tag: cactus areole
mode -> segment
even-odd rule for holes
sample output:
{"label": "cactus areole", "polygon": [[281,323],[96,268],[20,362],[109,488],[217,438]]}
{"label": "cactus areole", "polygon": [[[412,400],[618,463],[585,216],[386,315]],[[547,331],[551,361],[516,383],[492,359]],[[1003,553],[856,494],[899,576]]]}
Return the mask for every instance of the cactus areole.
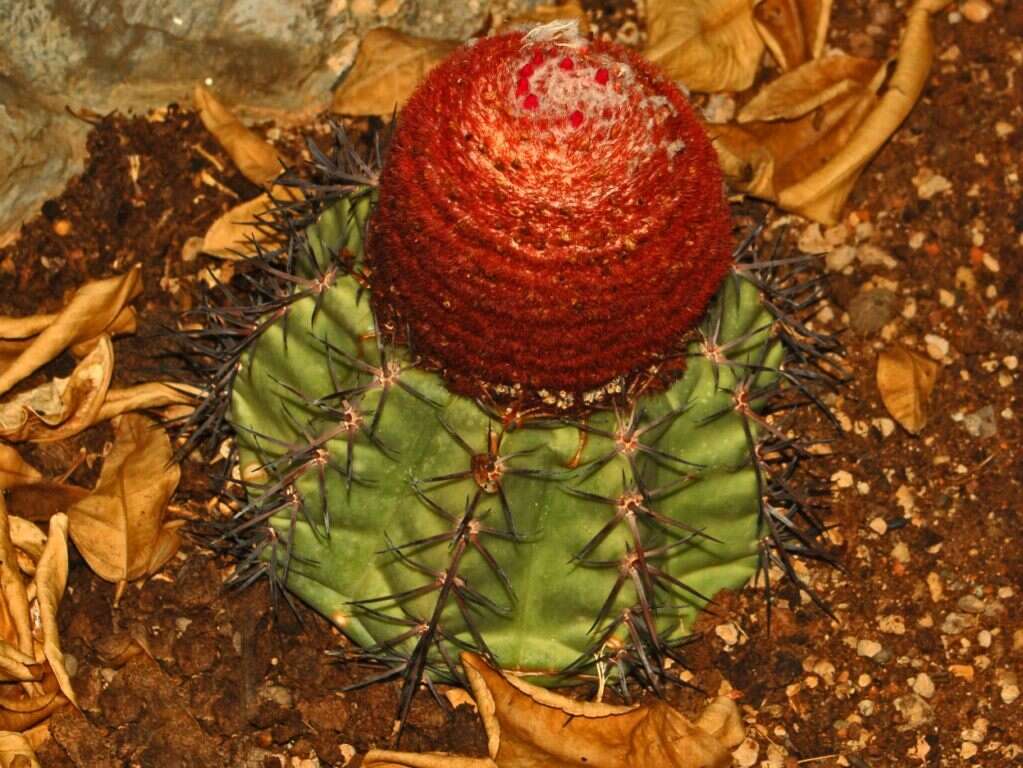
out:
{"label": "cactus areole", "polygon": [[379,206],[372,220],[368,254],[375,302],[382,319],[407,329],[416,351],[436,362],[453,382],[471,390],[474,381],[580,394],[661,359],[699,319],[731,263],[730,222],[715,152],[679,89],[640,57],[620,47],[573,37],[512,34],[479,41],[458,51],[434,70],[403,108],[380,180]]}
{"label": "cactus areole", "polygon": [[677,655],[697,612],[716,592],[780,570],[801,585],[792,558],[819,555],[813,541],[822,529],[805,496],[792,489],[792,467],[807,451],[783,421],[794,401],[814,399],[809,385],[828,381],[829,342],[798,319],[816,300],[819,282],[790,269],[791,259],[762,259],[750,236],[733,253],[721,177],[707,140],[679,90],[636,56],[615,46],[586,42],[562,27],[546,26],[469,43],[433,72],[402,111],[389,149],[361,159],[340,131],[331,155],[314,147],[315,178],[274,214],[281,245],[244,263],[253,302],[210,308],[197,351],[221,350],[195,418],[220,447],[223,423],[234,432],[244,498],[229,536],[245,554],[238,579],[261,576],[324,613],[354,641],[358,657],[405,681],[402,716],[422,678],[459,678],[458,653],[471,648],[503,667],[531,673],[548,682],[584,674],[657,686],[678,672]]}

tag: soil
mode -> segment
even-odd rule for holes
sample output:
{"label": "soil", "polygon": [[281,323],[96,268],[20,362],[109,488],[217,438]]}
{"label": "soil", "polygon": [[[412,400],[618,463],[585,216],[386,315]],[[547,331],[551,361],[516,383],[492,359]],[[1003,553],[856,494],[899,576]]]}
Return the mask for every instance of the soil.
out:
{"label": "soil", "polygon": [[[707,694],[732,693],[742,706],[751,737],[735,754],[739,766],[1023,766],[1023,700],[1018,698],[1023,665],[1023,474],[1021,385],[1023,201],[1019,177],[1023,143],[1023,12],[1006,0],[991,0],[993,14],[978,24],[949,11],[936,17],[937,57],[924,97],[907,121],[869,166],[847,207],[846,238],[859,258],[829,274],[831,295],[815,322],[843,339],[852,380],[831,402],[844,438],[807,470],[830,489],[830,539],[842,568],[811,564],[804,575],[834,613],[833,620],[790,587],[776,591],[769,631],[762,588],[721,595],[695,628],[705,636],[688,648],[692,682]],[[310,609],[275,609],[264,583],[236,592],[221,587],[234,564],[205,546],[203,523],[215,516],[207,463],[189,458],[173,511],[192,520],[193,538],[158,576],[130,587],[115,607],[113,585],[99,580],[74,553],[69,588],[59,614],[81,709],[66,708],[54,716],[40,759],[43,766],[354,766],[369,747],[391,745],[398,687],[390,683],[344,692],[367,672],[343,661],[346,639]],[[205,270],[223,265],[205,257],[183,259],[183,247],[229,207],[255,194],[190,111],[173,105],[151,116],[95,118],[87,170],[0,254],[0,315],[54,310],[73,287],[141,261],[144,273],[139,332],[116,341],[115,383],[127,385],[176,373],[169,330],[194,302]],[[873,378],[879,351],[898,342],[940,359],[942,368],[922,434],[913,437],[891,422]],[[484,732],[470,707],[442,708],[424,693],[416,700],[401,748],[485,754]],[[862,55],[883,56],[895,49],[900,8],[872,0],[836,4],[829,44]],[[100,426],[59,444],[18,448],[50,477],[76,466],[70,480],[91,485],[110,427]],[[631,3],[587,3],[603,34],[640,37],[643,28]],[[950,181],[950,189],[925,200],[917,190],[925,167]],[[809,227],[797,221],[767,231],[795,248]],[[264,125],[263,130],[298,160],[301,137]],[[697,691],[672,693],[682,711],[694,711],[707,699]],[[72,360],[61,358],[23,386],[70,371]],[[810,411],[801,416],[803,429],[823,434],[826,425]]]}

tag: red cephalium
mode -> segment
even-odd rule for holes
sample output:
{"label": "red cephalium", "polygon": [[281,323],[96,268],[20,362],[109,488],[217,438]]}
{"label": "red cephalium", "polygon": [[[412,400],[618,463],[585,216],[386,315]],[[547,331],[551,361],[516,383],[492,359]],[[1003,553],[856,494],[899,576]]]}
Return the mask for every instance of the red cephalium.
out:
{"label": "red cephalium", "polygon": [[402,110],[380,181],[379,206],[370,225],[369,262],[377,310],[385,320],[409,331],[415,350],[444,369],[452,380],[582,392],[654,362],[679,344],[681,336],[699,320],[730,264],[730,226],[720,170],[708,139],[681,92],[652,66],[622,47],[569,36],[545,36],[540,31],[487,38],[463,47],[433,71]]}

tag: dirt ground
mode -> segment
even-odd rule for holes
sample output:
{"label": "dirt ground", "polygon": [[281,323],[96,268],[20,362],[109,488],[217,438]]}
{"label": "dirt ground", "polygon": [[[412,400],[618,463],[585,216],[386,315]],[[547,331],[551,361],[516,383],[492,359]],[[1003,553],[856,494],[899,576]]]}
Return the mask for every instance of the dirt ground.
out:
{"label": "dirt ground", "polygon": [[[853,380],[832,402],[845,437],[811,469],[832,490],[831,540],[843,568],[809,566],[806,575],[835,613],[833,621],[791,590],[777,595],[771,632],[766,631],[762,590],[723,595],[696,628],[706,636],[689,648],[693,682],[709,694],[734,693],[742,707],[751,738],[736,752],[736,766],[1023,766],[1023,465],[1019,355],[1023,345],[1023,199],[1019,174],[1023,149],[1023,8],[1010,0],[990,0],[994,13],[978,24],[953,7],[936,17],[937,60],[920,104],[858,182],[843,228],[819,236],[851,247],[827,259],[831,296],[815,322],[843,339]],[[96,578],[75,554],[60,619],[81,708],[56,714],[40,758],[43,766],[355,766],[367,748],[391,744],[397,685],[341,692],[366,672],[331,655],[347,642],[311,610],[273,612],[265,584],[234,593],[221,588],[234,563],[203,546],[203,524],[212,515],[207,464],[189,459],[173,510],[192,520],[193,538],[161,574],[135,586],[113,608],[113,586]],[[227,208],[255,194],[188,109],[172,106],[152,116],[95,118],[87,170],[0,254],[0,315],[54,310],[73,287],[141,261],[144,274],[139,333],[116,341],[115,384],[130,384],[175,373],[167,329],[192,305],[203,271],[220,263],[204,257],[182,259],[182,247]],[[926,428],[915,438],[893,423],[880,400],[874,377],[878,351],[899,341],[942,362]],[[424,695],[417,698],[402,748],[484,755],[484,734],[471,708],[444,710]],[[830,44],[858,55],[882,57],[894,50],[902,3],[836,2]],[[69,441],[24,450],[25,457],[51,476],[100,451],[112,432],[100,425]],[[602,27],[633,43],[642,32],[633,6],[621,3],[588,3]],[[810,247],[817,233],[800,219],[768,233]],[[71,370],[70,357],[58,359],[25,385]],[[95,480],[96,463],[84,460],[70,478],[87,486]],[[673,694],[684,712],[698,708],[706,697],[692,691]],[[287,151],[299,137],[262,128]],[[804,428],[820,429],[817,417],[807,413]]]}

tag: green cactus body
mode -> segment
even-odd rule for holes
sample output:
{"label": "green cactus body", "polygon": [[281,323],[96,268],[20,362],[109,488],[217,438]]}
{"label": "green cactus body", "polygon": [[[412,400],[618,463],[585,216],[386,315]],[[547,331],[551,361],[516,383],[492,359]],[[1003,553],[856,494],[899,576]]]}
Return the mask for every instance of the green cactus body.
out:
{"label": "green cactus body", "polygon": [[[277,316],[244,355],[233,386],[230,417],[239,438],[240,463],[258,520],[270,524],[291,553],[270,565],[292,592],[327,616],[357,643],[386,657],[408,657],[430,622],[437,629],[427,666],[441,676],[461,648],[480,648],[504,667],[546,675],[587,666],[640,636],[670,643],[685,636],[698,609],[717,591],[745,584],[757,569],[762,530],[760,477],[751,456],[759,436],[756,401],[749,403],[745,394],[763,391],[776,379],[784,348],[771,334],[773,317],[761,303],[759,289],[735,272],[724,282],[691,345],[684,374],[665,390],[626,398],[624,407],[593,411],[579,423],[541,417],[508,423],[475,400],[453,393],[436,373],[417,368],[406,349],[379,344],[368,293],[357,278],[364,221],[371,213],[375,194],[363,188],[333,204],[307,230],[296,266],[315,287]],[[338,252],[355,259],[353,271],[324,279]]]}
{"label": "green cactus body", "polygon": [[815,391],[841,381],[836,344],[803,321],[820,297],[820,280],[800,274],[809,259],[760,256],[757,229],[731,254],[731,221],[713,148],[680,91],[638,56],[613,45],[586,41],[556,26],[475,41],[434,70],[402,111],[384,161],[359,157],[340,131],[330,156],[313,146],[312,180],[279,179],[302,187],[301,199],[283,201],[266,222],[280,237],[239,268],[250,301],[239,303],[234,289],[200,309],[206,327],[187,337],[206,385],[182,454],[204,442],[211,455],[232,432],[246,498],[225,538],[242,556],[237,582],[266,576],[328,617],[361,648],[356,657],[385,667],[377,679],[401,676],[400,723],[422,678],[458,679],[458,653],[473,649],[501,667],[528,672],[549,685],[585,673],[652,686],[680,679],[675,663],[699,610],[719,591],[763,576],[770,608],[771,573],[780,571],[803,590],[793,558],[828,559],[816,542],[823,530],[813,497],[792,479],[811,442],[794,435],[786,414],[808,402],[823,407]]}

